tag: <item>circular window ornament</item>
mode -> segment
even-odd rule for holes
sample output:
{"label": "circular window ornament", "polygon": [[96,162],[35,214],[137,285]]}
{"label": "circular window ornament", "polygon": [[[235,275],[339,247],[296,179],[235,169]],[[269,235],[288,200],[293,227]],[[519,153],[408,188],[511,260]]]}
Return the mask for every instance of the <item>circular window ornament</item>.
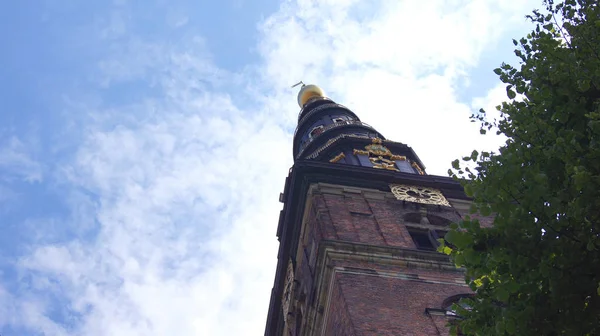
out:
{"label": "circular window ornament", "polygon": [[412,202],[424,204],[430,204],[447,206],[451,206],[440,190],[432,188],[423,187],[406,185],[390,185],[391,190],[395,197],[399,200]]}

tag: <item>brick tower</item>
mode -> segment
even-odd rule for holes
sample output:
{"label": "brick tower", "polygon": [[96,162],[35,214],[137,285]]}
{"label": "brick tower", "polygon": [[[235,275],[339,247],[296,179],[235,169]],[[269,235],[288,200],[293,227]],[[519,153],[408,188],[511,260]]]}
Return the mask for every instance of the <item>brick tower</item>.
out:
{"label": "brick tower", "polygon": [[297,98],[301,108],[293,144],[294,166],[290,169],[280,201],[284,203],[276,234],[280,242],[275,280],[272,291],[265,336],[328,335],[448,335],[447,325],[454,315],[448,307],[459,298],[470,293],[462,274],[445,255],[436,252],[437,239],[444,236],[449,224],[468,211],[469,202],[458,183],[447,177],[428,175],[416,154],[408,145],[388,140],[371,126],[361,121],[353,111],[327,98],[318,86],[304,84]]}

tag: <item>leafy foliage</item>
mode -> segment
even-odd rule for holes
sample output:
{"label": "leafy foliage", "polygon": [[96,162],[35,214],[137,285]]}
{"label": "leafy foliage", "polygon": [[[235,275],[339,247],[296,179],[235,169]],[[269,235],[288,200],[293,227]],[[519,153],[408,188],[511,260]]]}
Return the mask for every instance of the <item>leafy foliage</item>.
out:
{"label": "leafy foliage", "polygon": [[[474,152],[468,157],[453,162],[450,174],[463,183],[466,193],[474,199],[470,215],[455,225],[445,238],[452,246],[441,246],[440,251],[450,254],[456,264],[466,268],[466,280],[477,295],[467,303],[469,309],[459,306],[454,307],[463,318],[453,328],[469,335],[600,335],[600,10],[597,0],[568,0],[558,3],[545,0],[546,11],[534,11],[528,17],[535,27],[527,37],[513,41],[516,47],[515,53],[520,59],[520,68],[505,64],[494,70],[506,87],[508,101],[497,107],[500,112],[499,120],[488,121],[484,109],[470,118],[481,123],[481,134],[491,131],[507,136],[507,140],[498,153]],[[481,217],[493,218],[493,226],[482,225]]]}

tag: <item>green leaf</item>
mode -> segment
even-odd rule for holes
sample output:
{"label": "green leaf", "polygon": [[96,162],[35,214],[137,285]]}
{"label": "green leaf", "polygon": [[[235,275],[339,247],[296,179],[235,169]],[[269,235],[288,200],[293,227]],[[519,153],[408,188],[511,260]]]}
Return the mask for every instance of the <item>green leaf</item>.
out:
{"label": "green leaf", "polygon": [[470,214],[474,214],[478,212],[478,208],[477,205],[472,203],[470,206],[469,211]]}
{"label": "green leaf", "polygon": [[452,162],[452,167],[457,170],[458,169],[460,168],[460,164],[458,159],[457,159],[453,161]]}
{"label": "green leaf", "polygon": [[468,249],[463,252],[466,264],[475,264],[479,263],[480,259],[480,255],[478,253],[471,249]]}
{"label": "green leaf", "polygon": [[505,331],[504,321],[502,320],[500,320],[496,322],[495,329],[495,334],[499,335],[503,335]]}
{"label": "green leaf", "polygon": [[578,80],[577,83],[579,87],[579,89],[583,92],[585,92],[589,90],[590,86],[590,81],[588,80]]}
{"label": "green leaf", "polygon": [[505,322],[505,330],[507,333],[512,335],[515,334],[516,330],[516,328],[515,321],[511,319],[506,319]]}
{"label": "green leaf", "polygon": [[478,151],[474,150],[473,150],[470,157],[472,161],[476,162],[479,154]]}
{"label": "green leaf", "polygon": [[471,197],[473,197],[474,192],[471,185],[469,184],[468,184],[464,186],[464,191],[466,196]]}
{"label": "green leaf", "polygon": [[591,239],[587,242],[586,248],[588,251],[592,251],[595,250],[595,245],[593,240]]}
{"label": "green leaf", "polygon": [[[442,248],[440,252],[449,253],[454,264],[464,267],[467,284],[476,292],[471,312],[455,323],[468,335],[600,335],[600,325],[596,322],[600,313],[600,305],[591,304],[595,299],[583,299],[595,290],[600,297],[600,281],[582,275],[600,269],[600,119],[599,93],[600,61],[597,48],[600,44],[600,9],[595,1],[573,0],[545,0],[540,2],[547,6],[529,15],[531,33],[525,38],[516,38],[507,53],[514,50],[518,57],[513,65],[504,62],[493,71],[506,90],[506,97],[498,105],[498,115],[492,122],[481,113],[476,113],[469,119],[477,123],[483,135],[487,131],[496,133],[506,139],[497,152],[466,156],[470,171],[456,179],[472,202],[462,207],[459,228],[453,227],[445,237],[452,251]],[[480,215],[468,219],[467,209]],[[457,172],[461,163],[453,162]]]}
{"label": "green leaf", "polygon": [[448,242],[455,246],[459,249],[463,249],[464,248],[472,242],[472,237],[470,237],[467,233],[454,230],[452,230],[447,233],[446,232],[445,238]]}
{"label": "green leaf", "polygon": [[511,281],[506,284],[506,289],[511,293],[515,293],[520,289],[520,285],[516,282],[515,281]]}
{"label": "green leaf", "polygon": [[490,216],[492,211],[489,205],[485,205],[480,208],[480,214],[483,216]]}
{"label": "green leaf", "polygon": [[464,256],[461,254],[457,254],[453,256],[453,260],[456,266],[458,267],[462,267],[465,263]]}
{"label": "green leaf", "polygon": [[450,255],[452,252],[453,251],[452,248],[448,247],[449,246],[444,246],[443,249],[443,253],[447,255]]}
{"label": "green leaf", "polygon": [[501,302],[507,302],[509,298],[510,294],[503,286],[501,286],[496,289],[496,298]]}
{"label": "green leaf", "polygon": [[507,87],[507,95],[509,99],[514,99],[516,97],[516,93],[512,89],[508,89]]}

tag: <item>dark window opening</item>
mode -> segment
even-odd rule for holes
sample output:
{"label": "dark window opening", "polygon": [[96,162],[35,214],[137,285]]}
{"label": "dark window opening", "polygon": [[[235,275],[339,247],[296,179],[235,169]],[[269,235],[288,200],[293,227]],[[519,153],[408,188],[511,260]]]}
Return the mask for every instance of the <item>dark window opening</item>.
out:
{"label": "dark window opening", "polygon": [[309,138],[315,137],[316,136],[322,133],[324,128],[321,124],[320,126],[317,126],[312,129],[309,134]]}
{"label": "dark window opening", "polygon": [[[438,239],[443,239],[446,233],[445,231],[437,230],[429,230],[412,228],[408,228],[409,233],[417,249],[422,250],[432,251],[436,251],[440,244]],[[452,246],[451,245],[446,242],[447,246]]]}
{"label": "dark window opening", "polygon": [[438,239],[442,239],[444,238],[446,233],[445,231],[435,230],[430,230],[430,233],[433,239],[437,242]]}
{"label": "dark window opening", "polygon": [[451,222],[451,220],[441,217],[433,215],[427,215],[427,219],[429,220],[430,224],[438,226],[449,226]]}
{"label": "dark window opening", "polygon": [[359,154],[360,155],[355,155],[357,156],[359,161],[361,165],[361,166],[372,167],[372,162],[370,161],[368,156]]}
{"label": "dark window opening", "polygon": [[421,213],[408,213],[404,215],[404,221],[407,222],[413,223],[417,223],[417,224],[421,222],[421,217],[422,217]]}
{"label": "dark window opening", "polygon": [[[412,212],[404,214],[404,221],[408,223],[427,224],[444,228],[449,226],[453,222],[449,219],[434,215],[427,215],[425,216],[418,212]],[[416,195],[419,196],[421,195]]]}
{"label": "dark window opening", "polygon": [[332,119],[334,123],[338,123],[346,121],[344,118],[340,117],[336,117]]}
{"label": "dark window opening", "polygon": [[401,172],[410,173],[415,173],[414,169],[407,160],[397,160],[396,163],[396,165]]}
{"label": "dark window opening", "polygon": [[430,236],[428,231],[424,230],[409,230],[412,239],[415,244],[416,248],[422,250],[435,251],[437,247],[432,240]]}

